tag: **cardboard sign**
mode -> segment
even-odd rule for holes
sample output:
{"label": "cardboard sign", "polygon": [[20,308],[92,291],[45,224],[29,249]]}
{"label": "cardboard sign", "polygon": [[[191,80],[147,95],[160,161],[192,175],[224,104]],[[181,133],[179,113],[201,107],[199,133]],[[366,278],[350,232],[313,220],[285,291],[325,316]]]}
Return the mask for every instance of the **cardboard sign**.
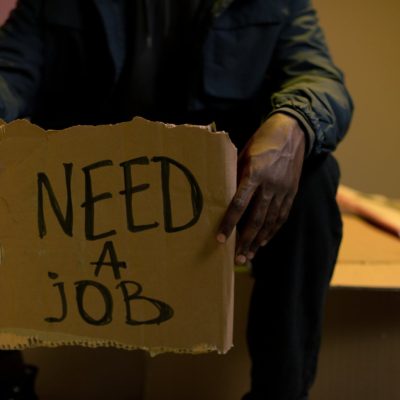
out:
{"label": "cardboard sign", "polygon": [[174,351],[191,352],[217,351],[225,353],[232,344],[234,234],[225,246],[215,240],[218,225],[236,188],[236,150],[225,133],[214,133],[201,127],[164,125],[137,118],[131,122],[107,126],[79,126],[60,131],[45,131],[23,120],[0,126],[0,348],[18,348],[72,344],[146,349],[152,352]]}

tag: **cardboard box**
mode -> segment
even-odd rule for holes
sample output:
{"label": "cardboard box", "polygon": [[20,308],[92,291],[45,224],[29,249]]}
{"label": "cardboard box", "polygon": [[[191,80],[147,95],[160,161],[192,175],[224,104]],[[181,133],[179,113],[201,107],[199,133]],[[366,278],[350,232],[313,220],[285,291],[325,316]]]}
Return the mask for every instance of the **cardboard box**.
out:
{"label": "cardboard box", "polygon": [[338,261],[331,284],[332,287],[358,288],[381,289],[400,289],[400,239],[377,228],[357,217],[344,214],[343,219],[344,223],[343,238]]}
{"label": "cardboard box", "polygon": [[167,351],[184,352],[202,352],[214,350],[224,353],[232,346],[234,234],[225,246],[216,242],[217,227],[236,188],[236,150],[225,133],[215,133],[200,127],[163,125],[138,118],[130,122],[107,126],[79,126],[60,131],[46,132],[26,121],[17,121],[1,127],[0,138],[0,333],[0,348],[20,348],[69,344],[91,346],[116,346],[128,349],[141,348],[155,353]]}
{"label": "cardboard box", "polygon": [[398,384],[400,351],[400,239],[377,228],[355,216],[344,215],[344,237],[332,283],[332,289],[328,298],[318,376],[310,399],[337,400],[361,400],[394,399],[400,398],[400,389]]}

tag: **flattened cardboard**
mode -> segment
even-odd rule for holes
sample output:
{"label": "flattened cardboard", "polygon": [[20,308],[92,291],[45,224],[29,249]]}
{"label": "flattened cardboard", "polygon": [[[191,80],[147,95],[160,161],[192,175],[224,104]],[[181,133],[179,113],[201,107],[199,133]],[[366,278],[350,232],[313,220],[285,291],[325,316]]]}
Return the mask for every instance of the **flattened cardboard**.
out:
{"label": "flattened cardboard", "polygon": [[213,133],[199,127],[187,126],[172,126],[137,118],[130,122],[106,126],[79,126],[60,131],[45,131],[22,119],[0,127],[0,348],[21,348],[69,344],[91,346],[111,346],[146,349],[154,353],[168,351],[197,353],[214,350],[224,353],[232,346],[234,234],[225,246],[218,244],[215,238],[218,225],[236,188],[236,150],[225,133]]}
{"label": "flattened cardboard", "polygon": [[380,289],[400,289],[400,241],[395,237],[373,226],[357,217],[350,215],[343,215],[343,240],[334,274],[332,279],[331,286],[336,287]]}

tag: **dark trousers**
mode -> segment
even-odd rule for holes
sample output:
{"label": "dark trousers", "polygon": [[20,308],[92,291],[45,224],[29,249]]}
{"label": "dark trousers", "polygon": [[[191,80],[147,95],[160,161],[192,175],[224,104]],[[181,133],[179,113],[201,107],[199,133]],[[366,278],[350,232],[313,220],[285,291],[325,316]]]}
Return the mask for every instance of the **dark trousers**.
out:
{"label": "dark trousers", "polygon": [[335,263],[342,233],[342,224],[335,198],[339,177],[339,170],[336,160],[330,155],[306,160],[298,193],[288,220],[282,228],[266,247],[261,250],[253,262],[254,286],[250,305],[248,325],[248,346],[252,362],[251,378],[252,382],[251,392],[243,398],[247,400],[307,400],[309,389],[315,379],[325,298]]}
{"label": "dark trousers", "polygon": [[0,350],[0,400],[38,400],[34,390],[35,378],[37,371],[36,367],[25,365],[23,361],[21,351]]}

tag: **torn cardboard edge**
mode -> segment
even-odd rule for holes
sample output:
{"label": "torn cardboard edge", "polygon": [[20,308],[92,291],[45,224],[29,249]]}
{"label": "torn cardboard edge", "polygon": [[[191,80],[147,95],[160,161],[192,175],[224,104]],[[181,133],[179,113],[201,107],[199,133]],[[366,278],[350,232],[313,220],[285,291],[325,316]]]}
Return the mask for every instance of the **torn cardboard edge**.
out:
{"label": "torn cardboard edge", "polygon": [[49,333],[43,333],[37,332],[34,334],[31,332],[24,334],[23,330],[5,329],[0,329],[0,350],[23,350],[42,347],[53,348],[68,346],[79,346],[89,348],[115,348],[129,351],[138,350],[146,351],[153,357],[163,353],[186,354],[190,354],[194,355],[215,352],[219,354],[226,354],[233,346],[233,345],[221,351],[215,346],[204,344],[195,345],[190,348],[177,348],[165,346],[161,347],[150,347],[129,345],[116,341],[91,338],[65,334],[59,334],[53,335]]}
{"label": "torn cardboard edge", "polygon": [[[6,328],[0,328],[0,348],[6,349],[22,349],[41,346],[52,347],[71,345],[78,345],[88,347],[114,347],[132,350],[135,349],[140,349],[145,350],[154,355],[164,352],[184,353],[195,354],[213,351],[217,351],[222,354],[227,352],[232,346],[232,326],[219,326],[216,332],[219,331],[218,340],[210,340],[207,344],[197,340],[188,341],[195,344],[183,347],[180,347],[178,343],[172,347],[159,346],[155,345],[147,346],[146,340],[140,343],[140,345],[135,345],[133,340],[129,339],[130,343],[124,343],[113,337],[113,339],[98,338],[97,334],[87,331],[91,336],[84,334],[81,335],[74,332],[70,334],[63,333],[62,329],[52,330],[51,332],[43,331],[42,326],[38,325],[28,329],[23,326],[19,328],[8,329]],[[0,150],[4,141],[12,140],[15,136],[9,135],[7,137],[7,128],[11,129],[13,134],[16,132],[21,133],[16,137],[20,142],[18,143],[23,143],[25,138],[31,138],[35,139],[39,137],[38,134],[45,134],[46,138],[41,139],[40,142],[45,143],[47,148],[44,151],[36,148],[31,149],[32,153],[36,150],[42,151],[42,157],[46,157],[46,154],[51,154],[52,159],[57,159],[59,164],[62,165],[64,158],[69,161],[70,157],[72,163],[73,153],[68,153],[68,148],[66,151],[62,145],[63,141],[55,140],[55,134],[65,138],[68,133],[81,129],[91,137],[93,137],[94,129],[103,129],[103,135],[101,138],[101,144],[96,143],[97,148],[103,146],[102,155],[105,147],[108,152],[107,142],[104,142],[105,134],[105,128],[120,128],[132,124],[136,119],[136,123],[148,128],[151,129],[151,125],[169,129],[173,130],[178,129],[188,128],[188,130],[197,130],[196,134],[201,132],[213,135],[224,136],[224,140],[220,141],[212,140],[212,143],[220,142],[218,148],[224,149],[226,150],[227,158],[222,158],[222,162],[216,155],[216,152],[212,152],[211,157],[209,153],[207,156],[214,160],[214,165],[220,165],[220,168],[225,171],[230,171],[236,168],[236,162],[233,166],[232,160],[234,159],[233,152],[236,153],[236,149],[226,132],[215,132],[215,126],[211,125],[205,126],[195,126],[187,124],[179,125],[165,124],[161,122],[154,122],[148,121],[139,117],[132,121],[117,123],[119,124],[101,125],[93,126],[89,125],[75,126],[60,130],[45,130],[36,125],[32,124],[28,121],[24,120],[16,120],[6,125],[0,126]],[[232,319],[233,303],[233,287],[230,282],[224,281],[224,282],[220,289],[223,294],[222,302],[224,310],[219,316],[219,320],[224,325],[226,322],[225,318]],[[10,253],[6,238],[5,240],[7,252],[6,260],[3,259],[3,254],[0,254],[0,262],[10,268],[11,263],[9,259]],[[190,148],[198,154],[195,139],[193,142],[193,147],[190,139],[196,135],[191,135],[189,139],[186,139],[186,149]],[[116,163],[122,155],[126,153],[123,152],[115,152],[110,154],[110,159],[115,159]],[[231,192],[233,188],[234,190],[233,181],[236,186],[236,179],[232,180],[227,186]],[[2,177],[4,181],[8,183],[12,182],[8,173]],[[128,152],[136,156],[134,146],[128,146]],[[89,143],[87,148],[90,149],[91,156],[98,157],[94,155],[94,147]],[[3,152],[12,148],[9,141],[8,144],[2,148]],[[32,158],[31,153],[27,153],[28,147],[30,147],[30,141],[28,141],[29,146],[25,144],[26,149],[24,154],[28,154]],[[124,149],[126,138],[120,142],[122,150]],[[191,159],[191,154],[187,152],[182,152],[186,155],[186,159]],[[86,157],[78,160],[85,165],[87,162]],[[46,169],[48,164],[49,171],[53,171],[51,164],[46,163]],[[28,196],[21,196],[25,199],[33,197],[30,192]],[[206,176],[214,178],[208,169]],[[199,144],[209,143],[204,140],[200,140]],[[206,165],[202,162],[198,164],[199,167]],[[150,146],[149,149],[152,149],[152,144],[157,142],[150,142]],[[224,176],[231,176],[234,175],[230,172]],[[223,182],[218,182],[218,191],[222,183]],[[179,136],[179,141],[185,136],[183,131],[183,136]],[[3,326],[12,326],[5,322]],[[58,143],[58,150],[53,146]],[[7,168],[8,164],[4,164],[3,168]],[[29,207],[27,208],[25,203],[23,203],[26,211]],[[77,206],[78,202],[74,200],[74,204]],[[221,203],[218,203],[218,208],[221,208]],[[81,139],[80,143],[85,143],[85,141]],[[229,276],[226,271],[223,275]],[[72,269],[75,264],[70,264]],[[161,130],[156,134],[162,134]],[[61,158],[57,155],[61,152]],[[19,165],[15,162],[15,166],[19,167]],[[190,146],[187,146],[188,141],[190,142]],[[30,173],[37,171],[35,170],[30,171]],[[153,135],[153,139],[158,137]],[[69,148],[74,147],[69,144]],[[228,298],[223,297],[228,294]],[[32,210],[36,207],[31,206]],[[164,142],[161,147],[164,148]],[[210,190],[212,193],[212,184]],[[212,218],[215,220],[215,214]],[[157,127],[154,131],[158,131]],[[17,132],[19,128],[21,132]],[[18,176],[14,177],[18,180]],[[207,223],[209,226],[209,222],[207,219]],[[120,229],[117,227],[118,233]],[[27,264],[19,264],[23,266]],[[116,140],[119,140],[118,135]],[[69,142],[72,142],[69,137]],[[51,177],[52,181],[55,178]],[[222,185],[225,186],[225,181]],[[10,304],[7,299],[7,304]],[[128,136],[132,133],[130,131]],[[160,141],[163,142],[164,138]],[[218,174],[222,176],[224,174]],[[204,182],[208,182],[206,179]],[[57,266],[57,260],[55,264]],[[227,264],[225,262],[225,268]],[[58,274],[52,274],[55,276]],[[215,344],[209,344],[214,342]],[[155,148],[160,148],[160,146]]]}
{"label": "torn cardboard edge", "polygon": [[141,122],[160,125],[169,129],[179,128],[182,127],[198,129],[208,133],[226,136],[230,144],[235,151],[237,151],[236,147],[230,139],[228,132],[218,130],[215,121],[207,125],[195,125],[187,123],[179,124],[165,123],[161,121],[150,121],[142,117],[136,117],[132,119],[133,120],[120,122],[113,124],[91,125],[77,125],[60,129],[44,129],[26,119],[16,119],[8,123],[0,118],[0,143],[3,138],[1,136],[5,134],[5,127],[11,127],[16,124],[25,124],[27,123],[31,126],[41,131],[41,133],[50,134],[66,133],[71,130],[75,130],[77,128],[90,128],[113,127],[123,126],[124,125],[129,124],[136,120],[143,121]]}

